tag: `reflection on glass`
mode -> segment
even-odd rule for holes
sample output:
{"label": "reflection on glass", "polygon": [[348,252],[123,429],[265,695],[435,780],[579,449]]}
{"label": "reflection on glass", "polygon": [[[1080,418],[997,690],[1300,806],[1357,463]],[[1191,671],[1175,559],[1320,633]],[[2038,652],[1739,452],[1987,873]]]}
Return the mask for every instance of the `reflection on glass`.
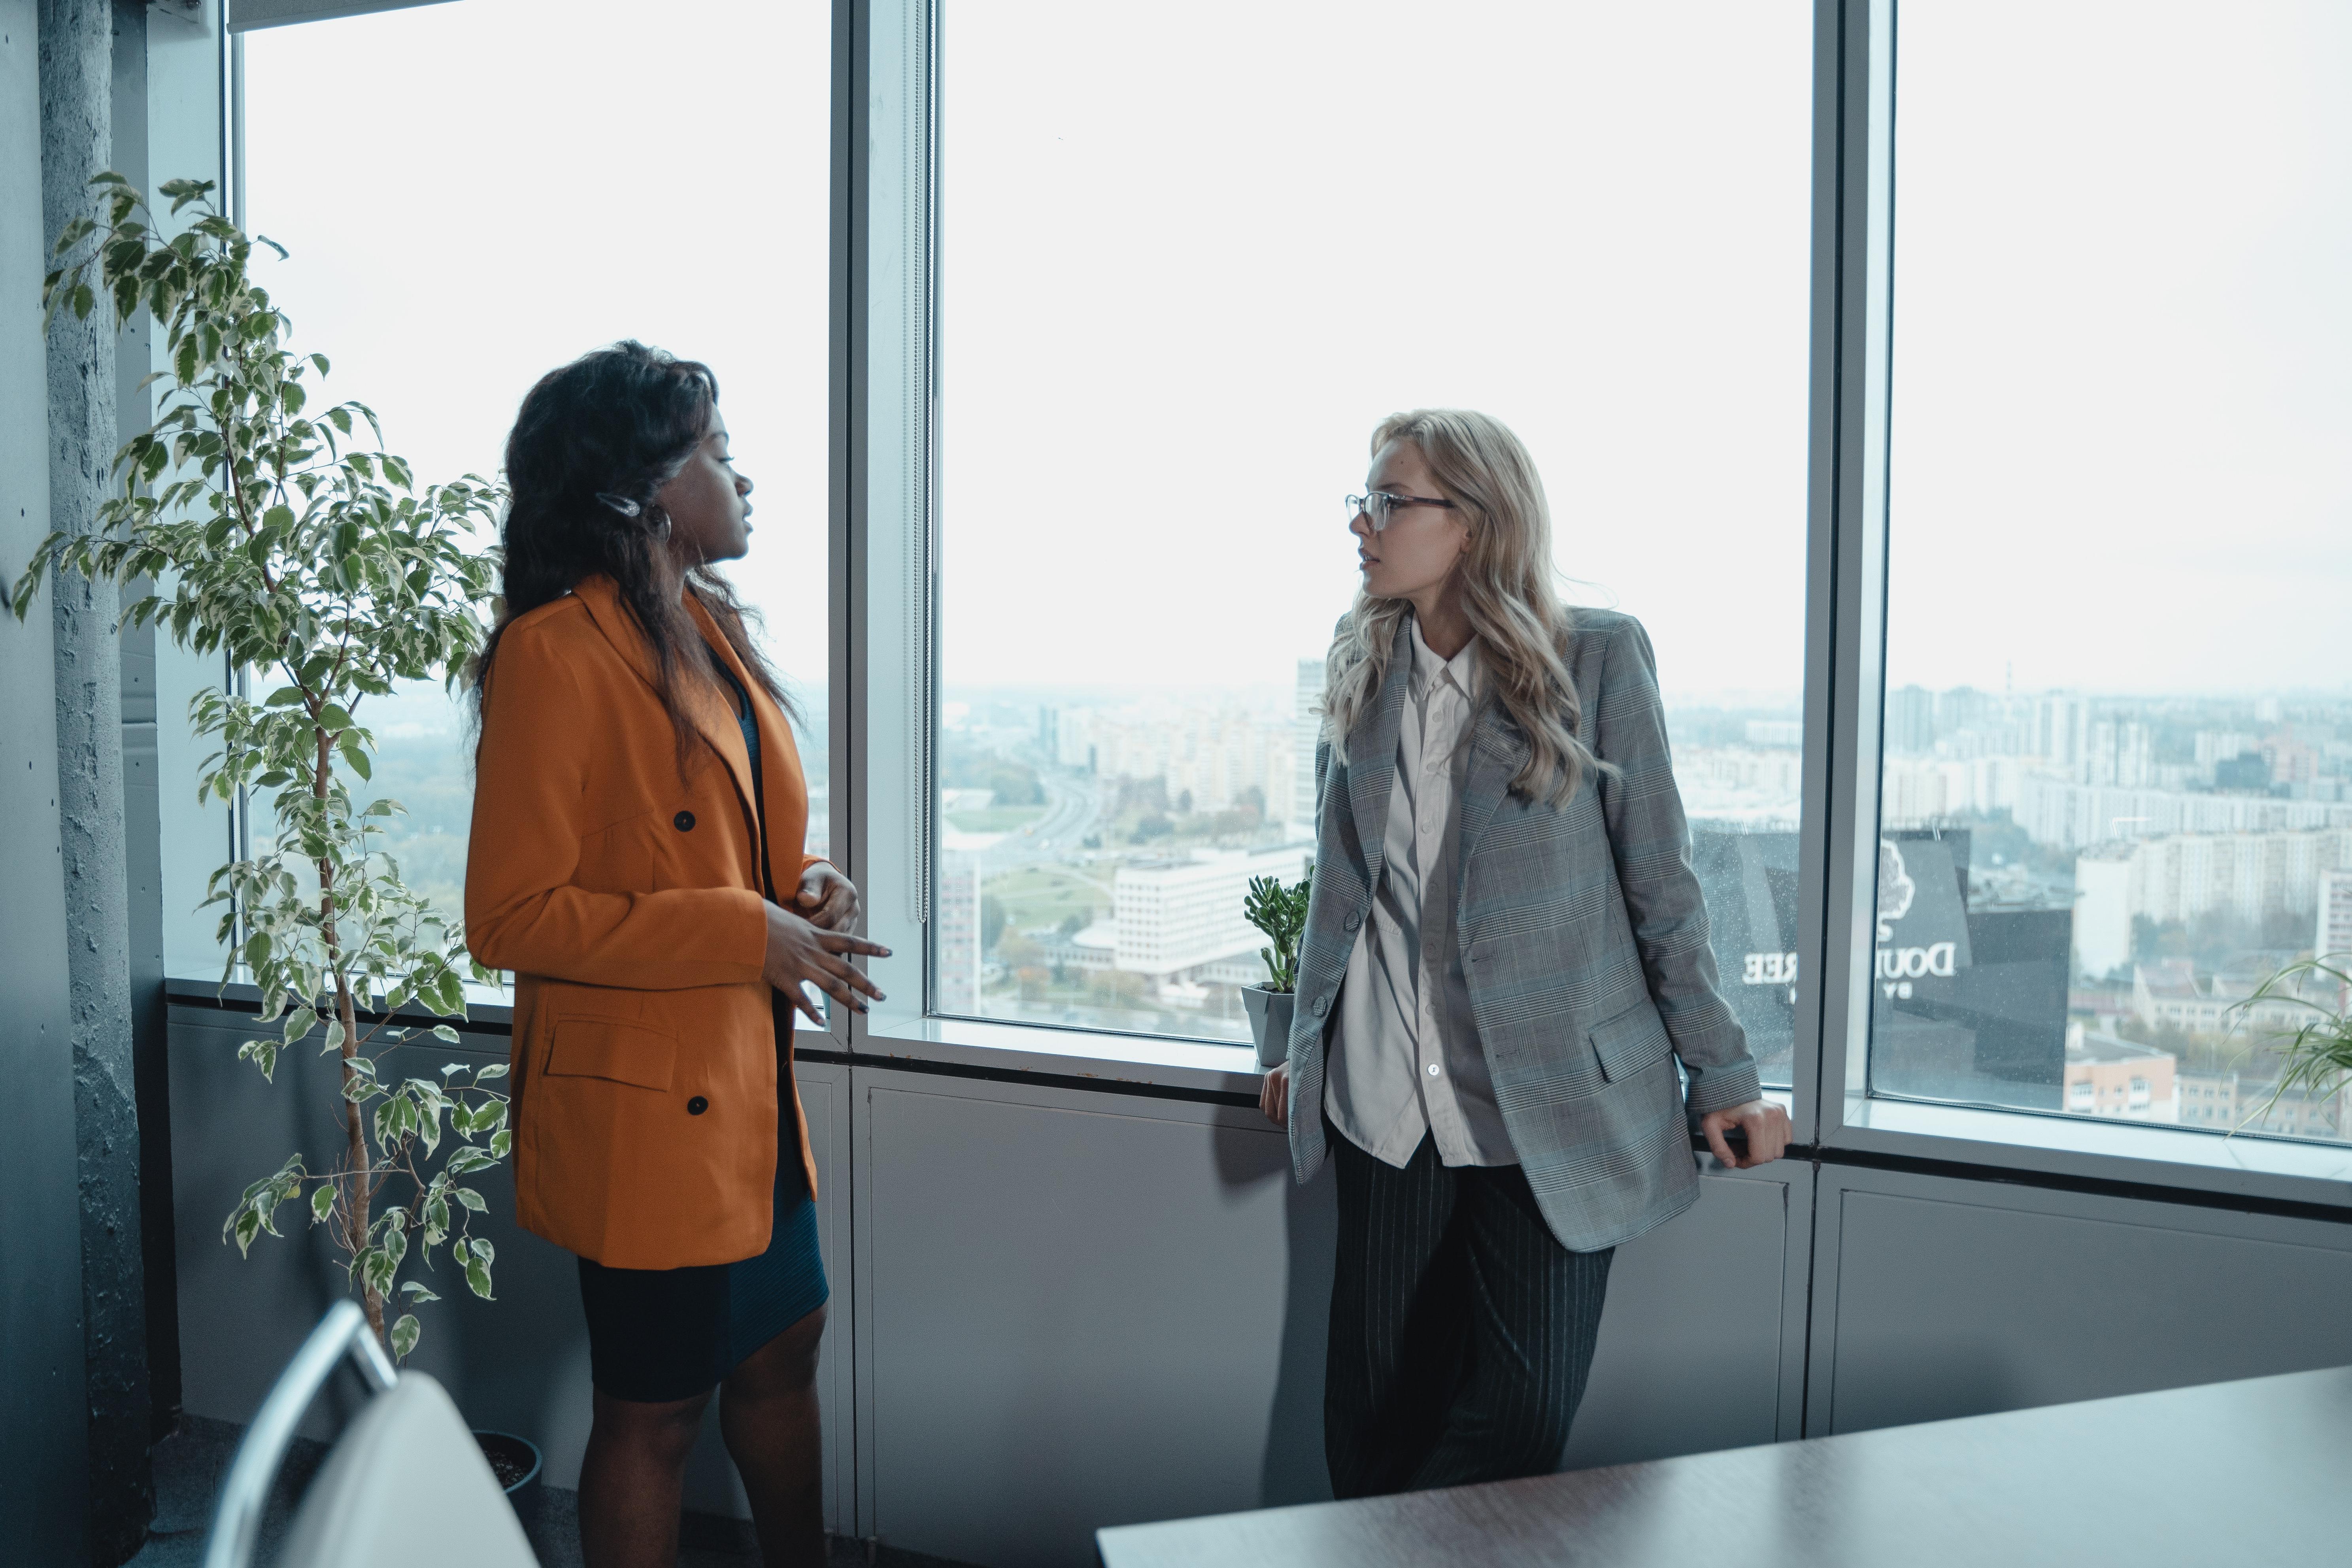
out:
{"label": "reflection on glass", "polygon": [[[1889,593],[1871,1087],[1877,1091],[2120,1120],[2335,1139],[2352,1133],[2352,1103],[2336,1085],[2280,1095],[2277,1036],[2313,1016],[2292,995],[2243,1006],[2264,980],[2309,954],[2352,952],[2352,490],[2342,458],[2352,347],[2352,234],[2331,216],[2352,164],[2352,104],[2328,73],[2352,51],[2352,14],[2333,6],[2088,4],[2071,5],[1906,4],[1899,40]],[[2332,985],[2302,999],[2339,1008]]]}
{"label": "reflection on glass", "polygon": [[[598,344],[631,336],[713,365],[742,469],[761,483],[751,556],[727,570],[764,619],[768,647],[811,720],[800,739],[811,790],[810,847],[823,853],[828,831],[825,701],[827,535],[823,512],[791,499],[825,491],[829,18],[824,8],[709,0],[646,28],[643,6],[620,0],[579,0],[551,27],[546,8],[524,0],[474,0],[258,31],[244,36],[247,226],[288,247],[290,260],[259,262],[259,278],[294,319],[294,348],[330,354],[329,395],[368,402],[423,481],[495,474],[520,398],[541,374]],[[453,914],[460,908],[473,786],[466,706],[429,682],[369,700],[358,717],[379,739],[373,790],[406,808],[385,837],[410,883]],[[584,84],[690,79],[698,85],[691,114],[615,114],[611,92]]]}
{"label": "reflection on glass", "polygon": [[[1383,415],[1421,405],[1476,406],[1507,421],[1530,447],[1547,484],[1570,601],[1622,607],[1651,630],[1721,970],[1769,1080],[1789,1081],[1801,690],[1811,17],[1803,3],[1571,8],[1528,0],[1443,11],[1391,0],[1347,8],[1212,0],[1183,16],[1061,0],[1014,0],[950,12],[942,91],[941,496],[944,631],[932,1006],[944,1013],[1231,1040],[1249,1037],[1236,988],[1264,977],[1242,896],[1253,875],[1297,876],[1310,844],[1323,653],[1355,590],[1354,551],[1336,501],[1365,489],[1368,435]],[[1414,41],[1410,102],[1358,112],[1303,83],[1395,81],[1398,38]]]}

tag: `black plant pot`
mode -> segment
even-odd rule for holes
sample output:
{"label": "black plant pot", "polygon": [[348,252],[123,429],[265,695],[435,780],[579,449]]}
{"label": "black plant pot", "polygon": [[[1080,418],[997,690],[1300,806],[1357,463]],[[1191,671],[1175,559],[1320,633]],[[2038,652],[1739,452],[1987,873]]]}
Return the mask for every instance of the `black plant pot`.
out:
{"label": "black plant pot", "polygon": [[541,1496],[542,1457],[537,1447],[527,1439],[512,1434],[478,1429],[473,1432],[517,1516],[527,1525],[532,1521]]}
{"label": "black plant pot", "polygon": [[1268,1069],[1286,1062],[1296,999],[1295,993],[1271,991],[1256,986],[1243,987],[1241,994],[1252,1027],[1259,1067]]}

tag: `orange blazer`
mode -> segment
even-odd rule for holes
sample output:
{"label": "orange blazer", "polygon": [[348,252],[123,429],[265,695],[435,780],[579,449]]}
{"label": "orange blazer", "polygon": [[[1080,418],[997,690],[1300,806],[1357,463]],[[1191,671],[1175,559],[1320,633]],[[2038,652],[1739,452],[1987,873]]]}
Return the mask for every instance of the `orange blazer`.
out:
{"label": "orange blazer", "polygon": [[816,1174],[789,1068],[791,1041],[776,1041],[760,863],[764,852],[780,898],[791,899],[806,867],[807,786],[783,713],[748,674],[699,605],[692,606],[707,639],[751,691],[760,734],[769,844],[760,844],[748,753],[729,699],[713,681],[687,682],[698,741],[681,780],[673,729],[657,693],[652,652],[606,576],[513,620],[498,648],[482,718],[465,898],[467,946],[482,963],[516,973],[511,1060],[514,1177],[520,1223],[574,1253],[612,1267],[647,1269],[727,1263],[761,1254],[770,1241],[781,1092],[792,1093],[793,1123],[812,1192]]}

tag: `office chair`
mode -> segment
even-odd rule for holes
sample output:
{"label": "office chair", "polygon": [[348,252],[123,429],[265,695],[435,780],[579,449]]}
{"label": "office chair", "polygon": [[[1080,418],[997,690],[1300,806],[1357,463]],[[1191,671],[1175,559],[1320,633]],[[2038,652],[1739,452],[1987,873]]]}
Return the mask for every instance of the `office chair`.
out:
{"label": "office chair", "polygon": [[305,1410],[346,1354],[355,1362],[373,1395],[343,1432],[303,1498],[279,1561],[287,1568],[395,1568],[428,1552],[445,1557],[456,1542],[476,1568],[536,1568],[536,1558],[479,1446],[438,1381],[420,1372],[396,1372],[355,1303],[343,1300],[331,1308],[281,1374],[244,1436],[222,1490],[204,1562],[205,1568],[249,1568],[271,1485]]}

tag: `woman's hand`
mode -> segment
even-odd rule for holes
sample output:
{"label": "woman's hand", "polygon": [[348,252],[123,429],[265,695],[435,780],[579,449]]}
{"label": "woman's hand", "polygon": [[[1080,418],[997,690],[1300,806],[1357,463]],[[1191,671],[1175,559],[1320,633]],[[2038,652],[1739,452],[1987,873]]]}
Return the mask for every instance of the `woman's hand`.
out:
{"label": "woman's hand", "polygon": [[886,999],[873,982],[847,961],[850,954],[889,957],[889,950],[846,932],[824,930],[795,912],[772,902],[766,904],[767,946],[763,963],[763,976],[820,1029],[827,1026],[820,1011],[802,989],[803,982],[812,982],[840,1003],[862,1014],[867,1010],[864,998]]}
{"label": "woman's hand", "polygon": [[1265,1114],[1278,1127],[1286,1127],[1288,1076],[1288,1067],[1286,1061],[1266,1070],[1262,1080],[1260,1104]]}
{"label": "woman's hand", "polygon": [[802,877],[793,904],[794,910],[814,924],[827,931],[854,931],[862,916],[862,900],[853,882],[832,865],[820,861],[812,864]]}
{"label": "woman's hand", "polygon": [[[1787,1111],[1776,1103],[1762,1099],[1711,1112],[1702,1118],[1700,1128],[1717,1159],[1729,1169],[1758,1167],[1781,1157],[1790,1141],[1792,1130]],[[1735,1155],[1725,1134],[1735,1127],[1745,1133],[1748,1153],[1744,1160]]]}

